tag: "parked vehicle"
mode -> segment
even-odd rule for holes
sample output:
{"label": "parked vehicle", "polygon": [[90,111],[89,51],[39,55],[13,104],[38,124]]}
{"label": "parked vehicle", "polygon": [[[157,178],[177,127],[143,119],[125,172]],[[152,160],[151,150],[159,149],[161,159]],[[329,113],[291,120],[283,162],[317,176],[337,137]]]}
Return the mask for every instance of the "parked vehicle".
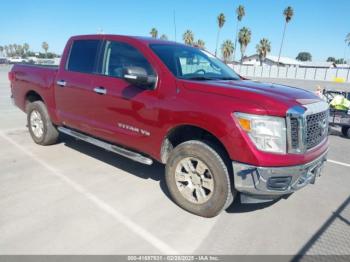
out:
{"label": "parked vehicle", "polygon": [[26,113],[30,135],[37,144],[48,146],[57,142],[59,131],[144,164],[150,165],[155,160],[166,165],[165,178],[171,196],[178,205],[192,213],[206,217],[213,217],[229,206],[239,191],[242,203],[253,203],[273,200],[289,194],[315,181],[316,176],[320,175],[328,150],[328,104],[309,91],[280,85],[260,83],[243,79],[217,58],[197,48],[177,43],[148,38],[112,35],[73,36],[67,43],[59,67],[48,67],[28,65],[15,65],[9,74],[12,95],[16,105]]}
{"label": "parked vehicle", "polygon": [[[332,126],[339,126],[341,127],[341,131],[344,136],[348,138],[350,138],[350,108],[346,108],[340,109],[330,107],[329,121],[329,125]],[[324,89],[323,91],[323,95],[326,99],[329,104],[331,104],[332,100],[337,96],[342,96],[347,99],[350,100],[350,92],[342,91],[328,90]]]}
{"label": "parked vehicle", "polygon": [[0,64],[7,64],[8,62],[8,60],[4,57],[0,57]]}
{"label": "parked vehicle", "polygon": [[28,60],[20,57],[11,57],[9,58],[8,59],[8,63],[13,64],[21,63],[25,63],[29,61]]}

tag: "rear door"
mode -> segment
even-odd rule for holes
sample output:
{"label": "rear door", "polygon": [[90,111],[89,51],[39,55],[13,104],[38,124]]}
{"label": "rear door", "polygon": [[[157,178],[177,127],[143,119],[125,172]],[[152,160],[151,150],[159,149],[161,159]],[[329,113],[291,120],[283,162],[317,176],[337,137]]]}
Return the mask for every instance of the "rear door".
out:
{"label": "rear door", "polygon": [[61,68],[57,74],[55,86],[55,91],[57,114],[63,123],[65,125],[88,133],[91,129],[91,115],[90,106],[95,94],[93,90],[92,79],[96,73],[99,53],[102,41],[98,39],[79,39],[72,42],[67,62],[64,68]]}

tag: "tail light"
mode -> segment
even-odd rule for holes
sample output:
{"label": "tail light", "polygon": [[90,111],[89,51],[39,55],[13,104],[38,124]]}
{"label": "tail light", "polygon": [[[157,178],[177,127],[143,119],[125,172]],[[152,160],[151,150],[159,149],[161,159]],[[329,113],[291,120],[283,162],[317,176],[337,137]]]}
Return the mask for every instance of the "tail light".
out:
{"label": "tail light", "polygon": [[15,73],[13,72],[9,72],[8,75],[8,76],[9,81],[13,82],[11,81],[15,80]]}

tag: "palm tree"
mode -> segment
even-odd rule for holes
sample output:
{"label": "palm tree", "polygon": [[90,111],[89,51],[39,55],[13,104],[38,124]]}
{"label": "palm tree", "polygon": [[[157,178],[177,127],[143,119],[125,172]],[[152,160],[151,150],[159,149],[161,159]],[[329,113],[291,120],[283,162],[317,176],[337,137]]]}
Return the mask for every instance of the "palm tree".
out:
{"label": "palm tree", "polygon": [[12,45],[13,49],[13,55],[16,56],[17,56],[17,53],[18,49],[17,44],[14,44]]}
{"label": "palm tree", "polygon": [[241,63],[243,60],[247,45],[250,43],[251,39],[251,30],[248,28],[244,27],[240,29],[238,37],[238,40],[240,44],[241,58]]}
{"label": "palm tree", "polygon": [[183,35],[183,40],[185,44],[189,45],[193,45],[194,41],[194,35],[192,31],[190,30],[186,30],[184,34]]}
{"label": "palm tree", "polygon": [[49,47],[48,43],[44,41],[42,44],[42,48],[44,49],[46,58],[47,58],[47,52],[49,48]]}
{"label": "palm tree", "polygon": [[9,45],[10,57],[13,57],[14,55],[14,46],[11,44]]}
{"label": "palm tree", "polygon": [[350,48],[350,33],[348,33],[345,38],[345,46],[346,44],[344,51],[344,60],[346,64],[346,46],[349,46]]}
{"label": "palm tree", "polygon": [[30,48],[28,43],[24,43],[23,45],[23,49],[25,53],[25,54],[29,51],[29,47]]}
{"label": "palm tree", "polygon": [[271,44],[269,40],[265,38],[262,38],[259,43],[259,44],[256,45],[256,49],[257,53],[259,56],[260,61],[260,65],[262,65],[262,63],[265,59],[267,55],[271,50]]}
{"label": "palm tree", "polygon": [[201,49],[205,49],[205,42],[203,40],[199,39],[198,39],[195,45],[199,48]]}
{"label": "palm tree", "polygon": [[227,63],[231,57],[234,51],[234,46],[232,41],[231,40],[228,40],[224,41],[221,47],[222,55],[223,58],[225,63]]}
{"label": "palm tree", "polygon": [[6,56],[7,58],[9,55],[9,48],[6,44],[4,47]]}
{"label": "palm tree", "polygon": [[17,47],[16,54],[21,57],[22,57],[24,52],[23,47],[22,45],[17,45]]}
{"label": "palm tree", "polygon": [[168,40],[168,39],[167,35],[163,34],[160,36],[161,41],[162,40]]}
{"label": "palm tree", "polygon": [[3,55],[4,47],[2,46],[0,46],[0,51],[1,55]]}
{"label": "palm tree", "polygon": [[[243,5],[239,5],[237,9],[236,8],[237,20],[236,27],[235,42],[234,46],[236,47],[237,46],[238,33],[238,29],[239,23],[245,15],[245,9]],[[236,49],[237,48],[235,48],[233,56],[233,60],[235,59],[236,51]]]}
{"label": "palm tree", "polygon": [[158,34],[158,30],[156,28],[152,28],[150,32],[150,34],[153,38],[157,38]]}
{"label": "palm tree", "polygon": [[345,39],[345,43],[349,46],[350,46],[350,33],[348,33]]}
{"label": "palm tree", "polygon": [[285,22],[284,26],[282,39],[280,47],[278,59],[278,62],[279,64],[282,48],[285,36],[285,33],[287,25],[291,20],[294,14],[293,8],[289,6],[284,10],[283,14],[285,18]]}
{"label": "palm tree", "polygon": [[225,15],[222,13],[221,12],[217,18],[218,26],[218,30],[216,44],[215,55],[217,55],[217,51],[218,47],[219,39],[221,29],[224,25],[226,20]]}

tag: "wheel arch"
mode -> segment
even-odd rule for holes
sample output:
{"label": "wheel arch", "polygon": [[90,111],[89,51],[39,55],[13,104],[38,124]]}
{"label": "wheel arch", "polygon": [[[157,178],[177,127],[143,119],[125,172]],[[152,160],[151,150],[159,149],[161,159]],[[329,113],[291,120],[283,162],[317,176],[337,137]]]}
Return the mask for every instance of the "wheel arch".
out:
{"label": "wheel arch", "polygon": [[172,150],[178,145],[184,142],[191,140],[200,140],[205,141],[217,149],[222,156],[228,160],[230,159],[228,151],[223,143],[216,135],[204,128],[199,126],[188,124],[183,124],[172,128],[169,130],[164,138],[161,146],[160,159],[163,164],[165,164]]}
{"label": "wheel arch", "polygon": [[36,101],[41,101],[45,104],[46,104],[42,96],[37,92],[33,90],[29,90],[25,95],[24,100],[24,109],[27,110],[27,108],[28,104]]}

